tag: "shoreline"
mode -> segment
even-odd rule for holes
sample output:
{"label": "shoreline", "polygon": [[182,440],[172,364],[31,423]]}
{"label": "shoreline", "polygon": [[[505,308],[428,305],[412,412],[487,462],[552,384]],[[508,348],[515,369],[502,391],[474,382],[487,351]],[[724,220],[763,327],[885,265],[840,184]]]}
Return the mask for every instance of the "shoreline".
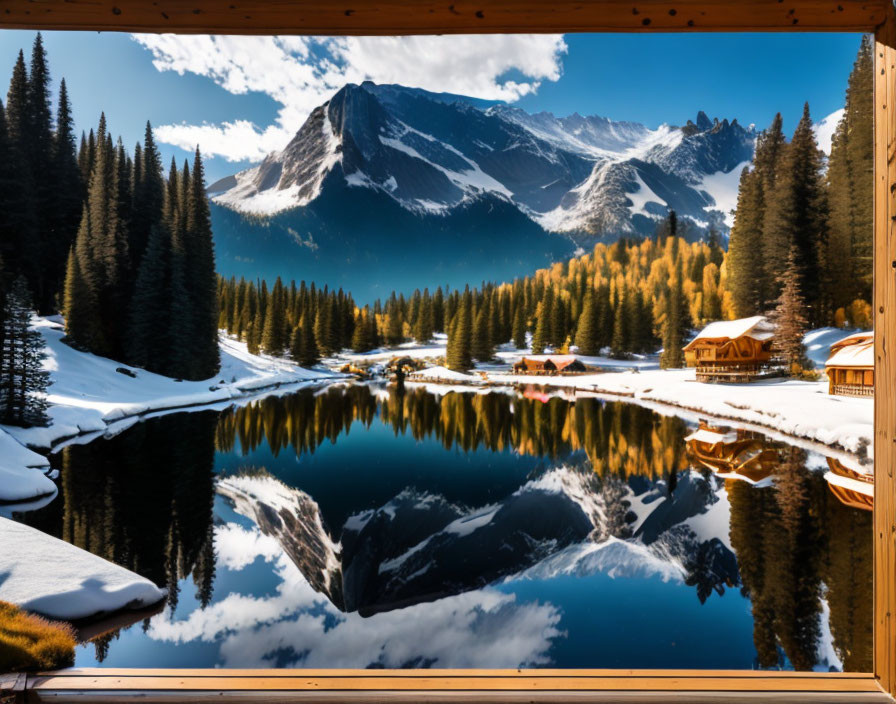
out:
{"label": "shoreline", "polygon": [[0,504],[8,514],[16,506],[50,500],[58,493],[48,456],[60,448],[81,438],[101,436],[120,424],[131,424],[156,415],[243,403],[273,393],[286,393],[307,384],[343,381],[347,376],[327,369],[305,369],[286,359],[250,354],[245,344],[219,334],[221,364],[217,375],[201,381],[180,381],[71,348],[62,341],[63,329],[54,319],[34,317],[31,326],[44,337],[47,355],[45,366],[52,376],[48,395],[48,425],[25,428],[5,425],[0,426]]}
{"label": "shoreline", "polygon": [[[660,390],[651,387],[646,389],[611,387],[595,383],[601,377],[611,377],[614,382],[624,375],[631,380],[648,374],[679,373],[686,370],[650,371],[652,372],[604,372],[567,377],[559,376],[530,376],[488,372],[485,379],[454,373],[442,378],[436,373],[422,377],[420,372],[409,375],[406,384],[479,389],[485,392],[504,388],[520,391],[526,387],[540,387],[546,391],[567,392],[635,404],[669,415],[681,416],[683,412],[696,418],[756,431],[787,442],[795,442],[806,449],[842,459],[847,459],[862,473],[872,473],[873,426],[869,422],[870,435],[858,437],[858,442],[851,447],[840,440],[825,441],[818,439],[819,428],[807,425],[804,432],[780,428],[781,414],[768,414],[764,418],[760,412],[746,405],[738,406],[733,398],[728,404],[732,411],[709,410],[705,407],[663,394],[651,395]],[[703,389],[733,389],[734,385],[699,384]],[[787,382],[783,380],[765,386],[771,394],[775,386]],[[805,385],[809,391],[813,382],[796,382]],[[869,399],[850,399],[868,403]],[[867,454],[864,458],[861,453],[864,448]],[[873,401],[869,408],[873,415]]]}

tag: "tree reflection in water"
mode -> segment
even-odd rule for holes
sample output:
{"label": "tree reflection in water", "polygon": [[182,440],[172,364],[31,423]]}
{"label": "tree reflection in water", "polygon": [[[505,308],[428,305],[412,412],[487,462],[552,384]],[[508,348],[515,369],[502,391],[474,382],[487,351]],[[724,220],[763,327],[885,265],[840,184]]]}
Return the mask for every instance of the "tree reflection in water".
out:
{"label": "tree reflection in water", "polygon": [[[397,436],[437,440],[445,450],[510,452],[558,463],[577,453],[577,463],[595,474],[604,500],[615,495],[598,534],[639,541],[628,527],[632,520],[624,496],[660,488],[674,508],[677,481],[693,471],[724,485],[730,504],[729,536],[737,561],[739,588],[751,600],[758,665],[765,668],[789,664],[798,669],[810,669],[818,663],[818,645],[828,623],[836,652],[847,671],[871,670],[872,584],[871,513],[845,507],[829,492],[820,472],[809,470],[806,451],[760,438],[771,480],[757,485],[719,475],[689,457],[684,439],[690,430],[684,420],[631,404],[589,398],[540,400],[504,392],[432,394],[420,386],[397,389],[352,384],[273,397],[221,412],[178,413],[141,422],[115,437],[67,447],[53,458],[61,472],[62,500],[18,518],[168,586],[170,612],[176,610],[184,580],[191,578],[200,608],[212,602],[215,571],[213,511],[215,452],[244,455],[266,445],[275,456],[287,450],[301,456],[315,452],[323,443],[336,443],[357,424],[364,428],[383,423]],[[115,634],[107,634],[96,642],[99,659]],[[689,572],[700,573],[699,563],[687,566]],[[702,600],[712,592],[697,590]]]}

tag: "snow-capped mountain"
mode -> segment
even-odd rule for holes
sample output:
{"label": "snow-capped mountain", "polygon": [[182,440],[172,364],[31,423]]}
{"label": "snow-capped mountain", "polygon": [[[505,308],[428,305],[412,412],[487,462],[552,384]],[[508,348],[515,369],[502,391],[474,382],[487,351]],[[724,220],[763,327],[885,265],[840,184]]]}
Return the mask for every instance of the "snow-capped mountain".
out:
{"label": "snow-capped mountain", "polygon": [[470,591],[508,578],[544,578],[556,575],[603,572],[622,577],[658,575],[694,586],[701,600],[740,582],[736,559],[727,541],[728,503],[722,486],[696,472],[682,472],[671,494],[664,482],[599,478],[587,467],[558,466],[491,504],[472,507],[455,504],[441,496],[408,487],[378,508],[352,514],[342,527],[327,527],[313,498],[265,473],[219,478],[216,490],[232,502],[237,512],[252,519],[263,533],[274,537],[315,590],[325,595],[338,609],[367,615]]}
{"label": "snow-capped mountain", "polygon": [[309,262],[335,286],[350,261],[354,279],[362,267],[378,265],[377,252],[413,246],[419,254],[409,265],[432,270],[453,274],[446,247],[478,254],[461,268],[477,281],[476,261],[485,264],[485,278],[512,277],[571,253],[577,246],[627,235],[650,235],[670,208],[690,222],[695,237],[714,227],[725,235],[735,201],[740,170],[752,158],[755,132],[734,122],[711,120],[702,112],[682,128],[663,125],[654,131],[641,124],[575,115],[559,118],[547,113],[531,115],[514,107],[401,87],[368,83],[346,86],[325,104],[315,109],[284,150],[269,155],[260,165],[218,181],[209,188],[223,270],[278,267],[285,273],[291,263]]}

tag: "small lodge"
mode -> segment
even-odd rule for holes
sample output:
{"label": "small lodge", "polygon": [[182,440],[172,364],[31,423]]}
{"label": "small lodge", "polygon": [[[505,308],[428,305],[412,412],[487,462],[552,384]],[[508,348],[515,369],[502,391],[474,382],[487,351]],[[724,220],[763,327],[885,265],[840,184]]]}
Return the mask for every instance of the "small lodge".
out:
{"label": "small lodge", "polygon": [[762,315],[748,318],[710,323],[690,342],[683,349],[687,366],[696,367],[696,381],[714,383],[742,383],[777,374],[779,370],[773,363],[772,344],[774,333],[772,324]]}
{"label": "small lodge", "polygon": [[779,457],[777,451],[764,447],[764,439],[758,434],[741,429],[724,432],[701,422],[699,428],[685,438],[686,448],[689,457],[694,463],[707,468],[725,479],[736,479],[755,484],[771,476],[779,462]]}
{"label": "small lodge", "polygon": [[523,358],[513,365],[513,372],[519,374],[560,374],[581,373],[586,371],[585,365],[574,355],[532,355]]}
{"label": "small lodge", "polygon": [[829,382],[829,394],[865,397],[874,397],[874,332],[862,332],[846,337],[830,346],[830,356],[826,362],[825,367]]}
{"label": "small lodge", "polygon": [[872,474],[860,472],[843,465],[841,461],[828,457],[827,461],[830,471],[826,472],[824,476],[830,490],[839,501],[847,506],[869,511],[873,510],[874,486]]}

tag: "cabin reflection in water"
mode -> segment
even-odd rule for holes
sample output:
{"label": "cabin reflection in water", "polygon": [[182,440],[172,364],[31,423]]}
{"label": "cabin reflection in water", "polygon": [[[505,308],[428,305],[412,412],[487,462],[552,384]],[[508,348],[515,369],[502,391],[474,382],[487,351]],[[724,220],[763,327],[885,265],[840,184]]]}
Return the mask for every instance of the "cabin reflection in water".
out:
{"label": "cabin reflection in water", "polygon": [[780,460],[777,450],[765,447],[766,442],[764,437],[754,432],[742,429],[723,431],[701,422],[699,428],[685,438],[688,454],[697,463],[711,470],[724,478],[740,479],[752,484],[757,484],[769,478],[773,473]]}
{"label": "cabin reflection in water", "polygon": [[844,504],[851,507],[869,511],[873,510],[873,500],[874,490],[873,475],[847,467],[838,459],[828,457],[827,461],[830,471],[825,473],[824,477],[831,492]]}
{"label": "cabin reflection in water", "polygon": [[[145,665],[169,661],[173,647],[182,666],[204,667],[222,663],[216,646],[196,638],[175,646],[159,634],[195,621],[215,621],[239,593],[242,604],[264,604],[285,573],[310,589],[276,591],[285,614],[274,622],[225,623],[229,638],[281,653],[283,633],[295,633],[296,614],[328,615],[317,649],[325,653],[339,633],[328,624],[394,624],[438,611],[448,598],[475,599],[498,590],[523,589],[562,617],[549,662],[553,667],[608,666],[625,646],[650,652],[677,655],[663,649],[662,632],[700,627],[674,608],[664,611],[656,632],[607,634],[591,627],[577,607],[580,597],[597,619],[625,609],[594,594],[588,564],[624,579],[620,565],[658,565],[680,576],[680,584],[636,579],[631,586],[660,601],[683,588],[682,609],[695,602],[724,614],[749,614],[730,635],[756,647],[737,663],[742,667],[811,669],[832,666],[866,672],[871,666],[871,512],[853,508],[832,492],[808,451],[741,430],[690,427],[681,417],[662,415],[636,404],[532,393],[430,393],[424,387],[347,384],[306,390],[221,411],[172,414],[139,423],[115,437],[67,447],[50,457],[60,474],[59,499],[17,518],[139,573],[170,589],[165,612],[133,626],[113,624],[89,635],[96,653],[80,648],[77,665],[129,665],[134,652]],[[235,564],[232,548],[250,534],[282,549],[282,560]],[[367,653],[362,642],[345,667],[376,662],[383,648],[374,638]],[[717,646],[708,640],[697,664],[718,667]],[[425,656],[430,640],[420,626],[419,640],[408,638],[408,651]],[[447,530],[470,524],[469,518],[483,518],[479,530]],[[545,577],[562,564],[572,570],[559,579]],[[498,628],[476,636],[491,644]],[[433,604],[415,612],[401,612],[425,601]]]}

